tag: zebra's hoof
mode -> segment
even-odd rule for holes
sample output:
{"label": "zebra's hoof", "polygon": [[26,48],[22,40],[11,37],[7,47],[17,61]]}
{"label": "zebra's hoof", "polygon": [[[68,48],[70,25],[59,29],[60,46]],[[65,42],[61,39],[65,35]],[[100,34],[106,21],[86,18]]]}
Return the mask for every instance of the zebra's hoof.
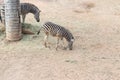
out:
{"label": "zebra's hoof", "polygon": [[63,50],[67,50],[66,46],[65,48],[64,46]]}
{"label": "zebra's hoof", "polygon": [[49,47],[48,45],[47,48],[51,49],[50,45]]}
{"label": "zebra's hoof", "polygon": [[49,46],[44,45],[46,46],[43,47],[51,49],[51,47]]}
{"label": "zebra's hoof", "polygon": [[56,51],[58,51],[58,48],[56,48]]}

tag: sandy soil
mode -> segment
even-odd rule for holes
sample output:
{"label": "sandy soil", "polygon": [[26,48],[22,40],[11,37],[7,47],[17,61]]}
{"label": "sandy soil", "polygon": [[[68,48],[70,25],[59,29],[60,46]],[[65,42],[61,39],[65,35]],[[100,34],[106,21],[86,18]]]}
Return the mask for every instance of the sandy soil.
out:
{"label": "sandy soil", "polygon": [[[51,21],[57,24],[64,26],[70,30],[73,34],[75,38],[74,48],[72,51],[59,49],[57,52],[55,49],[55,42],[56,38],[50,37],[49,41],[51,42],[51,49],[44,48],[43,45],[43,39],[44,35],[42,32],[37,38],[33,38],[32,39],[33,35],[23,35],[23,39],[21,41],[17,42],[7,43],[3,41],[4,35],[3,37],[3,33],[1,33],[0,46],[0,80],[119,80],[120,78],[120,0],[66,0],[21,0],[21,2],[27,2],[35,4],[41,9],[41,22],[40,24],[36,22],[32,14],[27,15],[26,23],[29,23],[37,26],[42,24],[46,21]],[[37,32],[38,27],[33,32]]]}

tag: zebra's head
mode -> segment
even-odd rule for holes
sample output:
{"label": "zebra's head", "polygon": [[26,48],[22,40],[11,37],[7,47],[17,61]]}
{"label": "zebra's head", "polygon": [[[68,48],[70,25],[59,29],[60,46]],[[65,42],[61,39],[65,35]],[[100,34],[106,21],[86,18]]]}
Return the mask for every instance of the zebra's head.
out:
{"label": "zebra's head", "polygon": [[0,20],[2,23],[1,11],[0,12]]}
{"label": "zebra's head", "polygon": [[1,15],[0,13],[0,20],[2,23]]}
{"label": "zebra's head", "polygon": [[6,12],[5,11],[4,9],[0,9],[0,18],[1,24],[3,22],[2,13],[2,12]]}
{"label": "zebra's head", "polygon": [[34,16],[34,17],[38,23],[39,21],[40,23],[40,12],[42,11],[37,11]]}
{"label": "zebra's head", "polygon": [[69,50],[72,50],[73,49],[73,45],[74,39],[73,37],[70,42],[69,41],[68,46]]}

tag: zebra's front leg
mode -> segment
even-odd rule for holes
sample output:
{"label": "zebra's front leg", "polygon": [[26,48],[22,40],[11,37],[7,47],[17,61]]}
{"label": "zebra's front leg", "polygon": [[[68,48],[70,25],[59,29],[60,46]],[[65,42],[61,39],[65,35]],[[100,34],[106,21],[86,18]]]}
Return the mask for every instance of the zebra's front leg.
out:
{"label": "zebra's front leg", "polygon": [[58,50],[59,42],[59,37],[57,37],[56,48],[56,50]]}
{"label": "zebra's front leg", "polygon": [[65,43],[63,39],[63,37],[61,37],[62,46],[63,50],[66,50]]}
{"label": "zebra's front leg", "polygon": [[0,14],[0,20],[2,24],[2,18]]}
{"label": "zebra's front leg", "polygon": [[24,25],[26,15],[24,15],[26,14],[22,15],[22,21]]}
{"label": "zebra's front leg", "polygon": [[65,43],[63,39],[61,39],[62,41],[63,50],[66,50],[67,48],[66,46],[65,48]]}

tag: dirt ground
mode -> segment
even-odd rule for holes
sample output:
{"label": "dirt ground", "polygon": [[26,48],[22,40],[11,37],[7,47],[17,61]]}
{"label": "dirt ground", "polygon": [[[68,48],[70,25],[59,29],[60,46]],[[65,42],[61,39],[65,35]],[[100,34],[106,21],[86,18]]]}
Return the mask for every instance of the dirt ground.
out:
{"label": "dirt ground", "polygon": [[28,14],[26,19],[26,23],[33,25],[32,30],[36,33],[39,28],[38,26],[42,25],[45,21],[51,21],[57,24],[59,24],[65,27],[70,30],[73,34],[75,38],[74,46],[72,51],[59,49],[57,52],[55,49],[55,44],[56,38],[50,37],[49,41],[51,42],[51,49],[45,48],[44,49],[43,43],[43,39],[44,35],[41,31],[41,33],[37,38],[33,38],[34,35],[23,35],[23,39],[21,41],[9,43],[4,42],[3,39],[5,36],[5,34],[1,32],[0,35],[0,80],[120,80],[120,0],[21,0],[21,2],[27,2],[32,3],[39,7],[41,11],[42,11],[40,16],[41,20],[40,24],[36,22],[32,14]]}

